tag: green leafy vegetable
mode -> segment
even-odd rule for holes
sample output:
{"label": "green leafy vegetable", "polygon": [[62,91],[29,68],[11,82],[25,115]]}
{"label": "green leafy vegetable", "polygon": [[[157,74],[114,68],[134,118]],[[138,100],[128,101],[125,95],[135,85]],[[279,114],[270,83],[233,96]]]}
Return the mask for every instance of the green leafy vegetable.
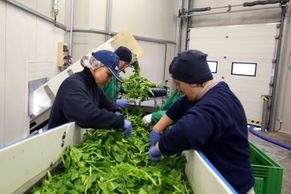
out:
{"label": "green leafy vegetable", "polygon": [[146,78],[141,76],[140,73],[140,67],[137,61],[134,66],[135,70],[135,73],[128,78],[123,80],[123,89],[125,92],[127,98],[130,99],[139,99],[144,100],[148,99],[149,95],[149,94],[154,95],[151,89],[151,87],[154,87],[155,85],[155,84]]}
{"label": "green leafy vegetable", "polygon": [[134,130],[130,138],[124,137],[122,133],[112,130],[88,130],[85,136],[85,141],[81,144],[66,149],[62,156],[63,172],[52,175],[48,172],[47,178],[43,181],[41,186],[33,188],[33,193],[68,193],[72,194],[79,193],[136,193],[140,194],[153,193],[191,193],[183,173],[185,164],[185,160],[184,156],[175,156],[162,158],[161,162],[150,162],[148,155],[148,151],[150,146],[149,141],[149,130],[142,127],[141,115],[131,115],[126,112],[127,118],[132,122]]}

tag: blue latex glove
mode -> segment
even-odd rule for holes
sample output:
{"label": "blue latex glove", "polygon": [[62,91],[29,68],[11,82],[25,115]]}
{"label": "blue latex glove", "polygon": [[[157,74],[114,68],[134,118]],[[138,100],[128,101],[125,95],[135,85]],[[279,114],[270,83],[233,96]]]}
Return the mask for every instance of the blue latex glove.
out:
{"label": "blue latex glove", "polygon": [[123,114],[121,113],[117,111],[116,110],[115,115],[119,115],[118,116]]}
{"label": "blue latex glove", "polygon": [[150,142],[153,147],[159,140],[161,135],[161,133],[157,132],[156,132],[154,128],[152,128],[152,130],[150,134]]}
{"label": "blue latex glove", "polygon": [[128,100],[126,99],[118,99],[116,102],[117,105],[123,108],[125,108],[128,104]]}
{"label": "blue latex glove", "polygon": [[124,121],[124,125],[123,128],[125,129],[123,133],[124,133],[125,136],[129,137],[130,136],[132,131],[132,127],[131,122],[125,119]]}
{"label": "blue latex glove", "polygon": [[157,150],[156,146],[152,146],[149,151],[149,157],[151,161],[159,161],[161,157],[161,153],[157,151]]}

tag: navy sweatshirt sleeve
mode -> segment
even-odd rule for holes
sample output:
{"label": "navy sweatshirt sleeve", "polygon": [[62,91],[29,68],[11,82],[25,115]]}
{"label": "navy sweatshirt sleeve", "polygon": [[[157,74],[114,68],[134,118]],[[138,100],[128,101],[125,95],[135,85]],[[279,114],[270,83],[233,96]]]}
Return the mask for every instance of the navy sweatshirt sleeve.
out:
{"label": "navy sweatshirt sleeve", "polygon": [[[199,149],[200,146],[204,145],[207,140],[207,142],[216,141],[220,137],[221,133],[220,129],[223,128],[222,123],[218,122],[223,118],[223,112],[217,110],[209,105],[207,107],[197,105],[199,106],[194,106],[189,110],[182,117],[183,112],[177,107],[171,107],[171,111],[170,109],[166,114],[172,118],[178,119],[177,118],[182,116],[172,127],[164,133],[160,140],[160,149],[163,154],[169,155],[182,152],[183,150],[194,149]],[[187,101],[186,104],[190,104]],[[213,132],[215,128],[215,133]]]}
{"label": "navy sweatshirt sleeve", "polygon": [[[101,128],[110,129],[108,128],[118,129],[122,128],[124,124],[124,120],[123,116],[118,116],[111,112],[105,109],[105,107],[110,107],[110,110],[113,111],[115,107],[113,103],[111,104],[103,99],[105,94],[99,93],[101,89],[99,90],[98,94],[100,98],[100,107],[91,99],[92,97],[88,92],[82,85],[83,84],[76,80],[72,80],[73,83],[70,83],[70,85],[75,85],[74,87],[68,86],[64,86],[63,88],[66,94],[63,101],[63,112],[66,119],[70,121],[75,122],[82,127],[87,128],[103,129]],[[102,108],[102,102],[104,103]]]}
{"label": "navy sweatshirt sleeve", "polygon": [[192,103],[188,101],[186,96],[182,96],[184,97],[181,97],[171,106],[170,107],[166,113],[169,118],[175,122],[176,121],[182,117],[189,108],[191,104]]}
{"label": "navy sweatshirt sleeve", "polygon": [[112,112],[116,112],[117,111],[121,112],[120,107],[115,103],[108,97],[107,96],[101,88],[100,93],[100,97],[101,95],[100,102],[100,107],[103,108],[104,108]]}

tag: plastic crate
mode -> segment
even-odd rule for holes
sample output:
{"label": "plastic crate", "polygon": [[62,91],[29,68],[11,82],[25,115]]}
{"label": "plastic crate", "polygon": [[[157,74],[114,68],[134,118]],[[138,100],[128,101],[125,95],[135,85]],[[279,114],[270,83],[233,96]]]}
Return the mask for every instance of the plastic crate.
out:
{"label": "plastic crate", "polygon": [[256,194],[262,194],[263,193],[264,185],[264,179],[263,178],[255,177],[255,188],[254,189]]}
{"label": "plastic crate", "polygon": [[282,183],[283,169],[280,165],[273,160],[261,150],[257,147],[254,144],[250,143],[250,162],[253,169],[253,174],[255,178],[255,190],[256,194],[280,194],[281,192]]}

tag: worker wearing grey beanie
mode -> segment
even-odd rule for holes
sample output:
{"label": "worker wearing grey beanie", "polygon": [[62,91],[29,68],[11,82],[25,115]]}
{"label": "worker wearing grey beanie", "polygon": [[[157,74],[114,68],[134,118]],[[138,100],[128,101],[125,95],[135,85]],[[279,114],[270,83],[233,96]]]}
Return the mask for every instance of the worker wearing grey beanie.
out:
{"label": "worker wearing grey beanie", "polygon": [[[195,50],[189,50],[180,53],[175,57],[170,66],[169,70],[179,91],[186,95],[181,97],[170,107],[166,113],[154,126],[150,134],[150,139],[151,147],[149,151],[149,158],[153,161],[159,161],[163,155],[169,155],[178,154],[185,150],[193,149],[202,151],[209,160],[233,187],[233,193],[253,193],[254,180],[251,166],[249,162],[249,148],[247,122],[246,116],[242,105],[238,99],[225,82],[215,82],[207,63],[207,55],[201,51]],[[170,130],[165,130],[170,126]]]}

